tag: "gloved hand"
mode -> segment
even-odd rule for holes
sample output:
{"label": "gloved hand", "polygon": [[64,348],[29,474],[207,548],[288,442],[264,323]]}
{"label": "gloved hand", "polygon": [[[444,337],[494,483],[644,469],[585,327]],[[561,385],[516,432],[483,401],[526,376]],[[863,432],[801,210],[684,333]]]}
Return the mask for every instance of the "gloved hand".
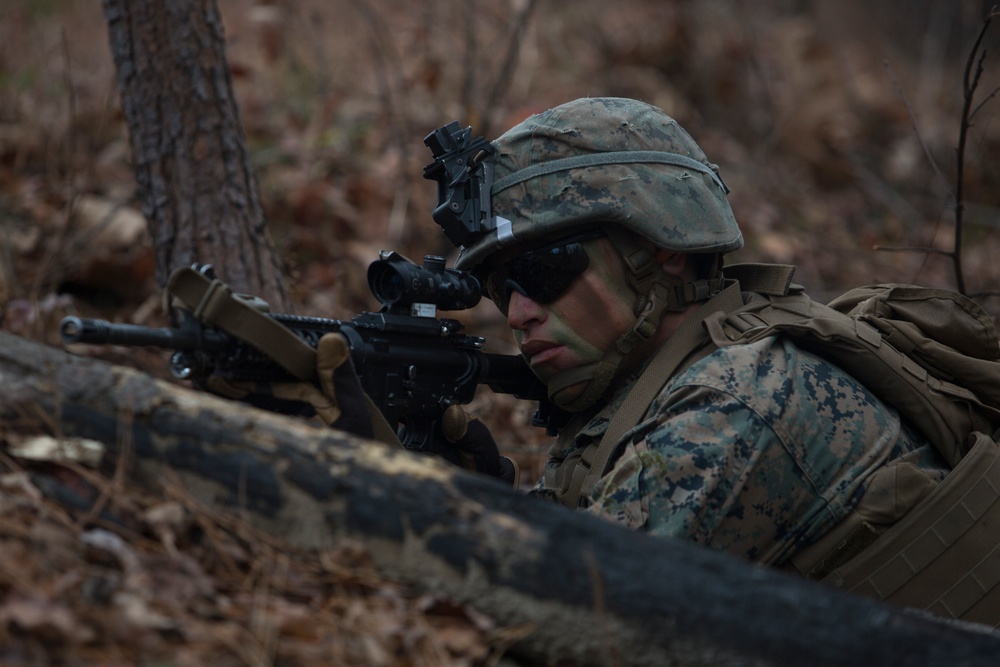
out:
{"label": "gloved hand", "polygon": [[[307,416],[315,413],[326,425],[366,438],[376,438],[399,446],[394,433],[381,417],[373,414],[353,364],[346,339],[340,334],[328,333],[321,338],[316,349],[317,384],[305,382],[263,383],[229,381],[217,376],[210,376],[204,383],[204,388],[214,393],[272,411]],[[495,477],[517,488],[519,473],[517,466],[511,459],[502,456],[487,427],[480,421],[471,417],[457,404],[446,409],[441,421],[442,436],[455,447],[444,450],[442,457],[460,467]]]}
{"label": "gloved hand", "polygon": [[316,362],[319,386],[306,382],[259,383],[229,381],[213,375],[205,380],[204,388],[213,393],[245,402],[267,410],[288,414],[307,415],[313,412],[326,424],[364,438],[372,438],[374,434],[373,421],[367,400],[352,362],[346,338],[336,333],[327,333],[319,340],[316,351]]}
{"label": "gloved hand", "polygon": [[444,438],[455,446],[454,452],[447,452],[442,455],[453,463],[468,470],[478,472],[495,477],[517,488],[519,477],[519,470],[515,462],[509,458],[500,455],[498,447],[488,429],[479,419],[471,417],[458,405],[451,405],[444,412],[441,422],[441,428]]}
{"label": "gloved hand", "polygon": [[353,363],[346,338],[340,334],[326,333],[320,340],[317,347],[317,370],[323,394],[332,403],[327,414],[334,419],[329,424],[335,428],[369,439],[374,435],[373,420],[368,401]]}

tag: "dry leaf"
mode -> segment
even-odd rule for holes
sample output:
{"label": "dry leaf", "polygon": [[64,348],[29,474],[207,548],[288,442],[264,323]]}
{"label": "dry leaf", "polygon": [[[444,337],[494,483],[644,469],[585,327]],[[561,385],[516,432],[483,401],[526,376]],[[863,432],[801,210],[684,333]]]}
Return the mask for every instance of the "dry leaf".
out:
{"label": "dry leaf", "polygon": [[8,453],[15,457],[34,461],[65,462],[71,461],[90,466],[98,466],[106,450],[103,444],[95,440],[80,438],[63,438],[59,439],[45,435],[26,438],[20,442],[9,445],[7,449]]}
{"label": "dry leaf", "polygon": [[82,195],[77,199],[73,208],[73,221],[76,228],[88,234],[88,242],[114,250],[131,248],[147,236],[147,226],[145,218],[136,210],[121,203],[90,195]]}
{"label": "dry leaf", "polygon": [[38,641],[52,645],[79,644],[91,641],[95,636],[94,630],[83,624],[74,612],[65,604],[45,598],[39,595],[15,594],[7,597],[0,607],[0,626],[32,636]]}

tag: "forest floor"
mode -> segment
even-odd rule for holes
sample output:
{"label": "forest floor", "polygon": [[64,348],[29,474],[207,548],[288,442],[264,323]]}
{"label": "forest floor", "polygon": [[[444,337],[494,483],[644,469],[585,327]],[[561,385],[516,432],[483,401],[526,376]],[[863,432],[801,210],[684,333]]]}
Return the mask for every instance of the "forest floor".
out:
{"label": "forest floor", "polygon": [[[900,282],[955,288],[956,160],[967,58],[983,22],[980,3],[916,3],[904,10],[855,1],[802,3],[726,1],[535,2],[360,0],[284,2],[220,0],[238,102],[271,231],[298,314],[343,318],[377,307],[362,276],[380,249],[455,257],[430,217],[436,190],[420,173],[430,158],[421,138],[454,119],[491,138],[529,114],[581,96],[626,96],[653,102],[675,116],[720,167],[747,244],[730,261],[776,261],[798,265],[796,280],[820,299],[861,283]],[[212,515],[175,489],[141,489],[82,467],[44,464],[45,476],[96,487],[117,514],[116,523],[54,503],[39,486],[38,468],[3,454],[0,496],[0,661],[4,664],[495,665],[511,635],[471,608],[385,582],[349,544],[337,555],[293,554],[231,519]],[[0,329],[57,346],[60,318],[74,313],[146,325],[163,321],[151,242],[140,210],[102,10],[91,0],[12,1],[0,9]],[[1000,28],[992,26],[966,145],[960,256],[966,289],[995,317],[1000,313],[1000,101],[994,98],[1000,78]],[[537,478],[547,444],[530,422],[532,406],[483,392],[473,405],[521,466],[527,484]],[[494,351],[515,351],[503,321],[488,302],[457,316]],[[166,377],[164,354],[108,349],[101,356]]]}

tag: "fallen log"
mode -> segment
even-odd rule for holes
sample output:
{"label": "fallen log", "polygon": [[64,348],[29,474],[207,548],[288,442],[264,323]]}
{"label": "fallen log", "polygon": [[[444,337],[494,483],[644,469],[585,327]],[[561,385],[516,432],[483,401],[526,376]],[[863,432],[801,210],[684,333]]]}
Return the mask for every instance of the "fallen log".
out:
{"label": "fallen log", "polygon": [[137,372],[0,333],[0,437],[47,424],[54,435],[95,439],[105,444],[108,459],[121,462],[119,447],[129,446],[135,474],[152,481],[176,476],[203,502],[248,516],[255,525],[289,544],[316,550],[333,549],[346,540],[363,543],[382,573],[417,588],[453,597],[490,616],[502,626],[531,629],[509,652],[525,663],[543,665],[825,665],[894,664],[994,665],[1000,652],[1000,634],[978,626],[940,621],[914,611],[880,604],[688,544],[652,538],[524,496],[491,479],[465,473],[438,461],[178,387]]}

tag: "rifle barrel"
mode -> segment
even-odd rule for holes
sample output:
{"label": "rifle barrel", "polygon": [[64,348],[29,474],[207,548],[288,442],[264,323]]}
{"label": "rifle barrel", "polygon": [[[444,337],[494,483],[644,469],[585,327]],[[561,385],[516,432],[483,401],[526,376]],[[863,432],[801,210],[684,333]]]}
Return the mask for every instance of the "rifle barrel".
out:
{"label": "rifle barrel", "polygon": [[152,328],[139,325],[112,323],[104,320],[74,317],[65,317],[60,324],[60,335],[65,343],[82,343],[100,345],[110,344],[115,345],[156,347],[179,351],[188,351],[198,349],[212,349],[224,344],[224,336],[214,332],[205,331],[201,332],[169,328]]}

